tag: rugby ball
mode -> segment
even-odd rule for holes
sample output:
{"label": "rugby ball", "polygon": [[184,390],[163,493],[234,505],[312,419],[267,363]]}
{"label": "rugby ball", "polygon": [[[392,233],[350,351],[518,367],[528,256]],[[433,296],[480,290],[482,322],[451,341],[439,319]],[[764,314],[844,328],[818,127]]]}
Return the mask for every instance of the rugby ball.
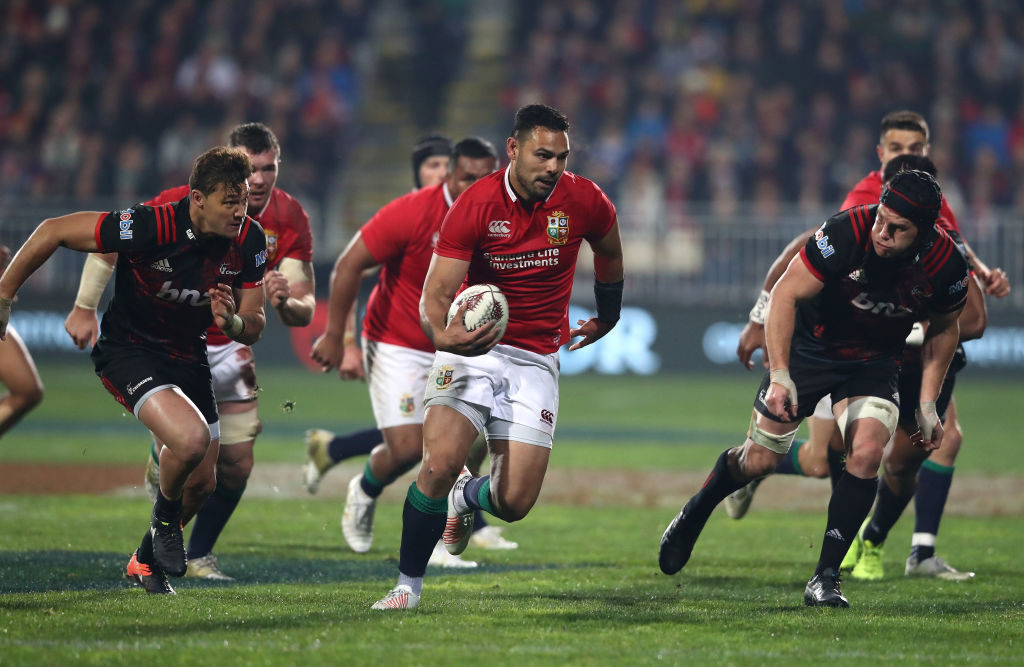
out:
{"label": "rugby ball", "polygon": [[450,323],[464,302],[468,304],[463,317],[463,323],[467,331],[472,331],[492,320],[497,321],[497,327],[499,331],[499,338],[504,335],[509,319],[509,311],[507,299],[498,287],[492,284],[479,284],[470,286],[460,293],[453,302],[448,312],[446,324]]}

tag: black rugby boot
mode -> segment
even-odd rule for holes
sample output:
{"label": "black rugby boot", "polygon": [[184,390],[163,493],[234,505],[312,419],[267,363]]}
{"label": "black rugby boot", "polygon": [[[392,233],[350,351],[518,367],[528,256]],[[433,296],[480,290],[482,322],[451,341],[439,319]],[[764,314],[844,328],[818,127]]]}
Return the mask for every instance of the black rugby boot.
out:
{"label": "black rugby boot", "polygon": [[812,577],[807,584],[804,593],[804,602],[806,606],[822,606],[848,608],[850,603],[843,595],[840,588],[840,578],[839,573],[831,568],[827,568]]}
{"label": "black rugby boot", "polygon": [[153,541],[154,564],[169,576],[180,577],[185,574],[187,567],[186,553],[184,548],[182,527],[180,519],[175,519],[168,521],[161,520],[154,512],[151,521],[150,533]]}
{"label": "black rugby boot", "polygon": [[666,529],[661,540],[659,552],[659,566],[664,573],[670,575],[677,573],[685,566],[691,555],[694,546],[707,520],[698,522],[691,514],[692,499],[682,509],[672,521]]}

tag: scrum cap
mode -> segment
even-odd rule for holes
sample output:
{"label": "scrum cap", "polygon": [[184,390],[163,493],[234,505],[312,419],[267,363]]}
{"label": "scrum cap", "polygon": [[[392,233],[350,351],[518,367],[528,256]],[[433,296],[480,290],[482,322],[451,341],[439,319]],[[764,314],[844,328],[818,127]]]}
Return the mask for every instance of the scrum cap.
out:
{"label": "scrum cap", "polygon": [[925,172],[916,170],[908,170],[896,174],[883,188],[879,202],[912,222],[920,229],[926,229],[932,227],[939,213],[942,198],[941,190],[933,177]]}

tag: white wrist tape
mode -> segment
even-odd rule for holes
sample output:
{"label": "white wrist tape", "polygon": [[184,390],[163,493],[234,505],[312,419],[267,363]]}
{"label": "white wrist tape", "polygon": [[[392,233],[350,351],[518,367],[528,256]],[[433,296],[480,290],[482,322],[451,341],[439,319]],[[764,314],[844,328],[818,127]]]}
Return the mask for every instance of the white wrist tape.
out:
{"label": "white wrist tape", "polygon": [[222,330],[228,337],[233,339],[244,331],[245,325],[244,321],[235,313],[227,327],[222,328]]}
{"label": "white wrist tape", "polygon": [[764,318],[770,296],[769,292],[765,290],[762,290],[749,314],[749,321],[764,326]]}
{"label": "white wrist tape", "polygon": [[784,388],[789,392],[789,398],[791,406],[798,406],[797,390],[789,374],[788,369],[778,369],[770,371],[770,382],[779,385]]}
{"label": "white wrist tape", "polygon": [[79,288],[74,305],[80,308],[90,310],[96,310],[103,292],[114,269],[112,265],[106,262],[98,254],[89,254],[83,268]]}
{"label": "white wrist tape", "polygon": [[906,345],[913,347],[919,347],[923,345],[924,339],[924,328],[921,322],[915,322],[910,333],[908,335],[906,339]]}
{"label": "white wrist tape", "polygon": [[933,431],[939,422],[936,405],[936,401],[921,401],[916,411],[916,416],[918,424],[921,430],[922,437],[927,441],[931,439]]}

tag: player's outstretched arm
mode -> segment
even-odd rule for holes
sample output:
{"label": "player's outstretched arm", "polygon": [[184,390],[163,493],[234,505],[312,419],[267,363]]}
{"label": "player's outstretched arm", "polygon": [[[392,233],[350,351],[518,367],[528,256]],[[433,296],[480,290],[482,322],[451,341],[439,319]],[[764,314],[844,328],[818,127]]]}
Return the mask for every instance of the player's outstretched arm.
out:
{"label": "player's outstretched arm", "polygon": [[5,340],[11,304],[16,293],[27,279],[60,247],[65,247],[82,252],[94,252],[98,250],[95,237],[95,228],[101,212],[79,212],[43,221],[15,255],[0,279],[0,339]]}
{"label": "player's outstretched arm", "polygon": [[501,339],[495,321],[490,321],[471,332],[465,329],[463,316],[469,304],[464,302],[450,322],[446,323],[447,313],[459,288],[464,280],[469,267],[469,261],[446,257],[434,254],[428,269],[420,299],[420,325],[437,350],[467,356],[478,356],[487,353]]}
{"label": "player's outstretched arm", "polygon": [[98,336],[98,325],[97,310],[101,296],[112,274],[118,253],[93,253],[88,256],[83,267],[79,288],[74,304],[65,321],[65,330],[79,349],[94,346]]}
{"label": "player's outstretched arm", "polygon": [[310,357],[320,364],[323,373],[337,368],[342,379],[353,379],[362,375],[361,371],[357,374],[353,374],[349,366],[343,371],[342,367],[349,346],[354,344],[354,309],[363,272],[379,264],[370,252],[358,231],[344,251],[339,256],[332,271],[328,305],[328,322],[325,332],[315,340],[311,350]]}
{"label": "player's outstretched arm", "polygon": [[959,320],[963,307],[950,313],[934,313],[930,316],[927,334],[921,350],[922,370],[921,386],[917,413],[918,423],[922,433],[922,446],[929,451],[936,449],[940,446],[943,434],[942,426],[936,411],[936,404],[942,384],[960,338]]}
{"label": "player's outstretched arm", "polygon": [[765,397],[765,404],[772,413],[781,418],[796,418],[798,403],[795,387],[789,377],[789,356],[793,333],[797,304],[811,298],[823,289],[824,283],[816,278],[799,257],[794,257],[785,272],[772,289],[765,316],[765,330],[766,350],[770,363],[771,382]]}
{"label": "player's outstretched arm", "polygon": [[286,257],[280,263],[278,269],[267,271],[265,277],[265,289],[267,301],[277,312],[282,323],[291,327],[303,327],[311,323],[315,309],[315,284],[314,271],[312,262]]}
{"label": "player's outstretched arm", "polygon": [[968,283],[967,299],[964,308],[959,317],[959,342],[981,338],[987,326],[987,308],[979,277],[971,276]]}
{"label": "player's outstretched arm", "polygon": [[570,330],[569,335],[571,339],[582,335],[581,340],[571,345],[569,350],[573,351],[597,341],[609,332],[619,320],[624,282],[624,263],[619,228],[617,220],[603,238],[590,243],[594,255],[595,281],[594,288],[598,316],[586,321],[577,320],[578,327]]}
{"label": "player's outstretched arm", "polygon": [[[740,362],[749,370],[753,368],[752,357],[756,350],[764,348],[764,316],[771,290],[782,276],[790,262],[796,255],[816,229],[814,228],[797,236],[790,242],[773,262],[766,275],[761,292],[749,315],[748,321],[741,333],[736,353]],[[768,369],[768,355],[764,354],[764,367]]]}
{"label": "player's outstretched arm", "polygon": [[1007,297],[1012,289],[1006,272],[999,267],[991,268],[976,255],[966,240],[961,239],[966,253],[971,264],[982,285],[985,294],[999,298]]}

